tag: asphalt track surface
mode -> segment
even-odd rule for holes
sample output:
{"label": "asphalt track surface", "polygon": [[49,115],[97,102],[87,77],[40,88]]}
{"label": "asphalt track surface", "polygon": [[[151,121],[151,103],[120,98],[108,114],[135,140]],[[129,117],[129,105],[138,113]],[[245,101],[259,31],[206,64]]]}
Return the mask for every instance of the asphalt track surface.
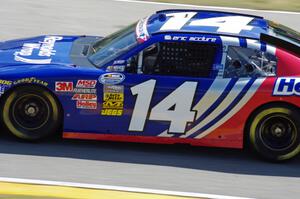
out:
{"label": "asphalt track surface", "polygon": [[[87,183],[146,188],[227,195],[261,198],[300,198],[300,156],[292,161],[281,164],[276,164],[264,162],[258,159],[250,152],[238,150],[217,149],[177,145],[173,146],[108,142],[78,141],[55,139],[39,144],[19,142],[5,135],[0,136],[0,177],[9,177]],[[104,35],[119,29],[128,24],[159,9],[178,8],[180,7],[152,4],[145,4],[113,1],[91,0],[38,0],[1,0],[0,13],[0,40],[4,40],[45,34],[98,35]],[[260,12],[247,12],[247,13],[261,15],[269,19],[277,21],[300,31],[300,14]]]}

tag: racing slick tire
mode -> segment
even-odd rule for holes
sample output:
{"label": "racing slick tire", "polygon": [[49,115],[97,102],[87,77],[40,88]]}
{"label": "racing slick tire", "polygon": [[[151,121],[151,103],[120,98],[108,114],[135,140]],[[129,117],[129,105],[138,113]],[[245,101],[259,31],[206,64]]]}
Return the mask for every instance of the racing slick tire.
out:
{"label": "racing slick tire", "polygon": [[298,111],[288,106],[268,106],[261,109],[256,113],[251,121],[249,131],[250,146],[262,157],[268,160],[277,162],[287,160],[292,158],[296,156],[300,151],[300,115]]}
{"label": "racing slick tire", "polygon": [[2,104],[2,112],[0,118],[2,122],[4,127],[12,134],[18,138],[25,140],[30,140],[32,141],[39,140],[57,132],[61,126],[61,122],[62,116],[60,106],[57,101],[55,97],[49,92],[45,89],[39,86],[33,85],[28,86],[21,86],[16,88],[9,93],[4,100]]}

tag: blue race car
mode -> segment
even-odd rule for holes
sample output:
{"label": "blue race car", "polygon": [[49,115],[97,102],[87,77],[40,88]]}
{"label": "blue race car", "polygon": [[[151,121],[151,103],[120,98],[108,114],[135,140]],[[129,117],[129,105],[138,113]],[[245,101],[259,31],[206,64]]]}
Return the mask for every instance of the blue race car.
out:
{"label": "blue race car", "polygon": [[298,83],[296,76],[300,76],[299,33],[283,26],[256,16],[224,12],[191,10],[166,10],[158,12],[106,37],[86,36],[67,36],[51,35],[0,42],[0,88],[1,114],[0,118],[3,128],[19,138],[27,140],[37,140],[62,131],[65,138],[108,140],[157,143],[187,143],[195,145],[238,148],[242,148],[244,137],[250,137],[251,145],[264,157],[275,160],[284,160],[295,156],[300,150],[299,112]]}

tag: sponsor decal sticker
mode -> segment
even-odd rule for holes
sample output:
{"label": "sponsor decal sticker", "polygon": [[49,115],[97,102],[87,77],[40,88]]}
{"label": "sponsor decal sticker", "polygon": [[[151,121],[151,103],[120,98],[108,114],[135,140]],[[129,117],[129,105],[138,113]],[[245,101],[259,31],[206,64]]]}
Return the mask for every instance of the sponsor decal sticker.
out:
{"label": "sponsor decal sticker", "polygon": [[12,85],[12,81],[4,80],[0,80],[0,85],[12,86],[10,85]]}
{"label": "sponsor decal sticker", "polygon": [[78,80],[76,86],[76,88],[95,88],[97,83],[97,80]]}
{"label": "sponsor decal sticker", "polygon": [[104,93],[104,95],[103,100],[106,101],[124,101],[124,94],[122,93]]}
{"label": "sponsor decal sticker", "polygon": [[55,82],[55,91],[58,92],[62,92],[72,94],[71,100],[76,101],[76,108],[79,109],[87,109],[91,110],[93,109],[97,109],[97,91],[96,86],[98,81],[96,80],[81,80],[81,79],[74,82],[69,82],[63,81]]}
{"label": "sponsor decal sticker", "polygon": [[113,65],[120,65],[121,63],[121,65],[126,63],[126,60],[115,60],[113,63]]}
{"label": "sponsor decal sticker", "polygon": [[149,34],[147,30],[147,25],[149,17],[148,17],[141,19],[138,23],[136,27],[136,31],[137,39],[139,43],[142,43],[148,40],[149,38]]}
{"label": "sponsor decal sticker", "polygon": [[[55,55],[56,54],[56,50],[54,50],[54,48],[56,41],[64,39],[62,38],[64,37],[56,36],[46,36],[43,41],[41,41],[38,43],[25,43],[20,51],[15,51],[14,56],[15,61],[16,61],[33,64],[48,64],[52,62],[51,56]],[[33,56],[34,55],[41,58],[27,58]]]}
{"label": "sponsor decal sticker", "polygon": [[48,82],[38,79],[34,77],[29,77],[31,78],[24,78],[17,80],[13,82],[14,85],[22,83],[30,83],[39,84],[44,86],[48,86]]}
{"label": "sponsor decal sticker", "polygon": [[113,85],[118,84],[124,81],[125,77],[122,73],[108,73],[104,74],[99,77],[99,81],[100,83],[106,85],[104,84]]}
{"label": "sponsor decal sticker", "polygon": [[177,36],[165,35],[164,38],[165,40],[178,41],[184,41],[201,42],[212,42],[212,43],[216,42],[217,39],[212,37],[206,37],[204,36],[200,37],[190,36],[192,37],[188,36]]}
{"label": "sponsor decal sticker", "polygon": [[74,88],[73,87],[73,82],[55,82],[55,91],[58,92],[73,92]]}
{"label": "sponsor decal sticker", "polygon": [[300,78],[278,78],[276,81],[273,92],[273,95],[285,96],[289,96],[294,95],[300,96]]}
{"label": "sponsor decal sticker", "polygon": [[125,70],[125,65],[114,65],[112,66],[108,66],[106,70],[108,72],[124,72]]}
{"label": "sponsor decal sticker", "polygon": [[107,109],[110,108],[115,108],[113,109],[118,108],[123,108],[123,102],[121,101],[106,101],[104,102],[103,103],[103,108]]}
{"label": "sponsor decal sticker", "polygon": [[79,109],[97,109],[97,101],[96,101],[80,100],[78,101],[76,101],[76,108]]}
{"label": "sponsor decal sticker", "polygon": [[114,116],[120,116],[123,114],[124,100],[124,86],[120,85],[104,85],[103,92],[103,104],[102,106],[101,115]]}
{"label": "sponsor decal sticker", "polygon": [[95,94],[79,94],[77,93],[73,95],[72,100],[97,100],[97,95]]}
{"label": "sponsor decal sticker", "polygon": [[104,109],[101,111],[101,115],[114,116],[121,116],[123,114],[123,110],[117,109]]}
{"label": "sponsor decal sticker", "polygon": [[73,92],[76,93],[83,93],[92,94],[96,94],[97,93],[97,89],[93,89],[79,88],[74,88]]}
{"label": "sponsor decal sticker", "polygon": [[0,96],[5,93],[6,90],[11,87],[12,83],[12,81],[4,80],[0,80]]}

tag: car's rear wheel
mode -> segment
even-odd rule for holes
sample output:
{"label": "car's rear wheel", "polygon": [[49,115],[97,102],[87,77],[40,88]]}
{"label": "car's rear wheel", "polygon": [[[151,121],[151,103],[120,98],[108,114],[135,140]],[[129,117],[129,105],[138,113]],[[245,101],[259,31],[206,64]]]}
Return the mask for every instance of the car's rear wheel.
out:
{"label": "car's rear wheel", "polygon": [[253,118],[250,125],[249,132],[250,143],[252,147],[258,154],[267,159],[273,161],[281,161],[293,158],[300,152],[300,115],[297,110],[293,110],[287,106],[282,106],[274,107],[268,106],[258,111]]}
{"label": "car's rear wheel", "polygon": [[28,86],[19,87],[10,92],[4,101],[2,108],[3,111],[1,115],[1,118],[5,128],[15,136],[22,139],[29,140],[38,140],[46,137],[57,132],[59,130],[61,123],[61,118],[60,107],[55,98],[51,93],[39,86],[32,85]]}

